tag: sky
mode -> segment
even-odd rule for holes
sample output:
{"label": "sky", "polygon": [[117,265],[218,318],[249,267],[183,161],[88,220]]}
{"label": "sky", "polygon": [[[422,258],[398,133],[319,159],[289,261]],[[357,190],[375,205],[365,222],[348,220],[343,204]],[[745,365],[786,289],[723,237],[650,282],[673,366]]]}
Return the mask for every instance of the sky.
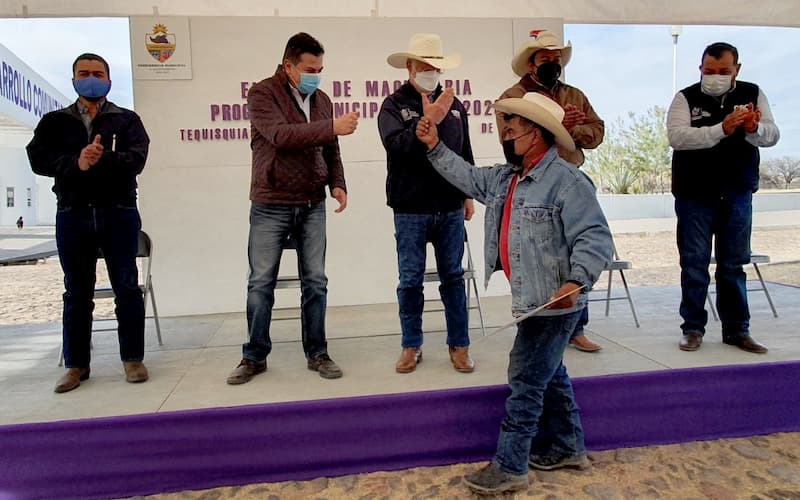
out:
{"label": "sky", "polygon": [[[599,115],[609,123],[632,112],[641,114],[653,106],[668,107],[673,97],[673,40],[668,25],[576,25],[564,26],[565,38],[573,44],[572,60],[565,69],[566,81],[584,91]],[[775,147],[762,149],[762,158],[787,156],[800,157],[800,94],[795,90],[800,76],[800,28],[719,26],[693,26],[685,25],[678,39],[678,90],[699,81],[699,67],[702,50],[710,43],[722,40],[738,47],[742,67],[739,78],[759,85],[767,96],[782,138]],[[113,83],[110,99],[123,107],[133,107],[128,21],[124,18],[60,19],[0,19],[0,42],[68,97],[74,95],[71,84],[71,65],[75,56],[83,52],[98,52],[109,61]]]}

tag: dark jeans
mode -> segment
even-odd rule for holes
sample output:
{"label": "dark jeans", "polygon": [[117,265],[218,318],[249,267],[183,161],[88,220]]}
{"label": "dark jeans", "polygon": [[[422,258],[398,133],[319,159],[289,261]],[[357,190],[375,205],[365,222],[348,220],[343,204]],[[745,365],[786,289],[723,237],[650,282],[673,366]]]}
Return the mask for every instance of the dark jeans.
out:
{"label": "dark jeans", "polygon": [[403,347],[418,347],[423,344],[422,315],[424,308],[424,291],[423,282],[426,263],[426,243],[430,241],[433,245],[437,269],[440,280],[439,293],[444,306],[447,329],[447,344],[452,347],[464,347],[469,345],[467,308],[462,263],[464,248],[464,211],[460,209],[446,213],[422,214],[394,213],[394,219],[398,258],[399,280],[397,290]]}
{"label": "dark jeans", "polygon": [[588,324],[589,320],[589,307],[587,303],[587,306],[581,310],[581,314],[574,330],[570,337],[570,341],[571,340],[579,336],[585,335],[584,328]]}
{"label": "dark jeans", "polygon": [[508,377],[511,394],[506,402],[506,415],[501,425],[501,429],[494,461],[503,471],[517,475],[526,474],[533,440],[546,437],[549,452],[570,455],[581,455],[585,453],[584,435],[570,379],[562,362],[565,349],[581,313],[576,311],[568,314],[556,316],[534,316],[519,324],[515,342],[509,357]]}
{"label": "dark jeans", "polygon": [[249,272],[247,302],[247,314],[249,341],[243,345],[243,357],[255,361],[263,361],[270,354],[272,346],[269,332],[275,296],[274,292],[277,280],[282,252],[282,243],[289,235],[295,240],[297,247],[298,274],[301,280],[301,324],[303,349],[308,358],[327,352],[325,326],[327,279],[325,272],[326,234],[326,221],[325,202],[311,206],[251,204],[249,241],[248,246]]}
{"label": "dark jeans", "polygon": [[705,305],[710,278],[709,267],[713,235],[716,264],[715,278],[717,292],[716,301],[722,326],[723,340],[749,335],[749,311],[746,292],[746,275],[742,267],[750,261],[750,243],[752,220],[752,193],[742,195],[714,200],[675,200],[675,210],[677,217],[677,243],[680,257],[682,298],[679,311],[684,321],[681,327],[683,331],[704,334],[708,316]]}
{"label": "dark jeans", "polygon": [[64,274],[63,348],[66,368],[87,368],[90,364],[90,347],[98,249],[102,250],[115,297],[120,355],[123,362],[142,361],[144,354],[144,308],[143,295],[139,286],[136,258],[141,220],[137,208],[114,207],[110,208],[67,208],[59,210],[56,217],[56,240],[60,261]]}

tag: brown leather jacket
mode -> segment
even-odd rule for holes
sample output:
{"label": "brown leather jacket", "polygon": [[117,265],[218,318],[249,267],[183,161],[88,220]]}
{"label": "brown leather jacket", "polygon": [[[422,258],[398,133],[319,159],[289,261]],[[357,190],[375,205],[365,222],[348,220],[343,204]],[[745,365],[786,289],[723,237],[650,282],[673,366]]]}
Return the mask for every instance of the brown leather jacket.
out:
{"label": "brown leather jacket", "polygon": [[[519,82],[503,92],[499,99],[520,97],[529,92],[539,92],[553,99],[563,107],[567,104],[571,104],[585,113],[586,117],[584,123],[573,128],[571,135],[576,145],[576,152],[569,152],[559,147],[559,155],[567,161],[579,167],[584,163],[585,158],[582,149],[593,149],[600,145],[604,137],[604,122],[597,115],[583,92],[574,87],[559,81],[554,88],[552,93],[540,85],[531,78],[530,74],[526,74]],[[496,112],[497,122],[497,128],[501,142],[505,123],[502,117],[503,113]]]}
{"label": "brown leather jacket", "polygon": [[290,84],[283,67],[279,65],[274,76],[261,81],[252,87],[248,94],[248,106],[251,122],[252,174],[251,182],[250,201],[263,204],[315,204],[326,200],[325,187],[346,189],[343,167],[337,138],[333,131],[333,111],[331,101],[325,93],[318,89],[310,97],[310,121],[307,120],[289,88]]}

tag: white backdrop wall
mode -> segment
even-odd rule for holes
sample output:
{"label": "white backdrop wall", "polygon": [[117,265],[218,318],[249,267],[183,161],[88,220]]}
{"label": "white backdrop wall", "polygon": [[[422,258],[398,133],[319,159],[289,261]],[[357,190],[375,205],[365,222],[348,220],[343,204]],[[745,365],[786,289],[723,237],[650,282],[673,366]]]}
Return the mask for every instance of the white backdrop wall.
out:
{"label": "white backdrop wall", "polygon": [[[385,156],[377,130],[377,111],[384,97],[382,88],[404,80],[408,73],[387,66],[387,54],[406,50],[410,34],[417,32],[437,32],[443,37],[445,53],[460,52],[464,60],[460,68],[447,72],[442,79],[453,80],[461,99],[481,115],[470,115],[471,136],[477,164],[495,164],[501,156],[492,114],[485,107],[518,78],[510,70],[511,55],[532,28],[549,28],[562,33],[560,19],[348,19],[230,18],[190,18],[192,80],[137,80],[134,73],[134,101],[152,139],[149,162],[140,180],[140,202],[145,228],[155,240],[154,276],[161,311],[168,315],[239,311],[245,306],[250,168],[249,140],[237,137],[250,130],[247,119],[221,120],[223,105],[244,105],[243,88],[275,73],[287,39],[296,32],[308,31],[325,45],[323,89],[333,98],[335,106],[365,109],[355,134],[340,139],[349,191],[348,210],[334,215],[335,202],[329,199],[327,263],[330,305],[395,302],[397,267],[391,210],[385,205]],[[177,25],[175,18],[132,18],[131,41],[135,48],[156,23]],[[483,213],[481,206],[473,221],[468,223],[476,262],[482,275]],[[236,139],[202,140],[202,129],[228,129]],[[487,292],[491,294],[507,294],[507,285],[496,276]],[[295,295],[278,293],[278,305],[296,305]],[[294,259],[283,258],[282,274],[295,274]],[[180,39],[175,52],[187,49]],[[200,131],[201,141],[195,140],[195,129]]]}

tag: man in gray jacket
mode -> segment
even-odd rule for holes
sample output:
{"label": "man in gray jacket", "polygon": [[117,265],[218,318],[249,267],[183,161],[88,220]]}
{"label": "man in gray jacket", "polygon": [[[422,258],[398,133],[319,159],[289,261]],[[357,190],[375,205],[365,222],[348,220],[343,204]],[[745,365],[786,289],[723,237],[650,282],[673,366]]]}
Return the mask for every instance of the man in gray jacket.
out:
{"label": "man in gray jacket", "polygon": [[[428,158],[438,172],[467,195],[486,205],[484,250],[487,282],[499,261],[511,285],[513,315],[520,316],[559,298],[539,314],[520,321],[508,369],[511,394],[506,402],[506,410],[494,459],[482,469],[465,477],[465,482],[472,490],[484,494],[496,494],[524,489],[528,486],[528,466],[544,470],[566,467],[584,468],[588,465],[578,407],[562,359],[571,334],[587,301],[586,294],[612,257],[611,234],[590,180],[573,165],[560,158],[557,146],[574,151],[574,142],[562,124],[564,110],[554,101],[538,93],[527,93],[524,97],[497,100],[493,108],[506,114],[503,148],[508,163],[485,168],[474,167],[443,145],[429,119],[423,118],[417,127],[417,136],[429,149]],[[531,455],[532,439],[546,433],[551,443],[550,450]]]}
{"label": "man in gray jacket", "polygon": [[347,202],[346,187],[337,136],[354,133],[357,125],[358,113],[350,113],[334,119],[332,105],[328,96],[318,88],[321,78],[324,50],[318,41],[306,33],[299,33],[289,38],[282,62],[274,75],[253,86],[248,96],[252,133],[251,147],[253,164],[251,186],[250,232],[248,246],[249,268],[247,310],[249,341],[243,345],[243,359],[227,379],[227,384],[243,384],[267,369],[266,359],[272,348],[269,331],[279,265],[284,241],[291,237],[296,244],[302,295],[302,341],[308,368],[329,379],[342,377],[342,371],[328,355],[325,328],[327,281],[325,270],[326,235],[325,188],[329,188],[333,197],[339,202],[337,213],[345,209]]}

